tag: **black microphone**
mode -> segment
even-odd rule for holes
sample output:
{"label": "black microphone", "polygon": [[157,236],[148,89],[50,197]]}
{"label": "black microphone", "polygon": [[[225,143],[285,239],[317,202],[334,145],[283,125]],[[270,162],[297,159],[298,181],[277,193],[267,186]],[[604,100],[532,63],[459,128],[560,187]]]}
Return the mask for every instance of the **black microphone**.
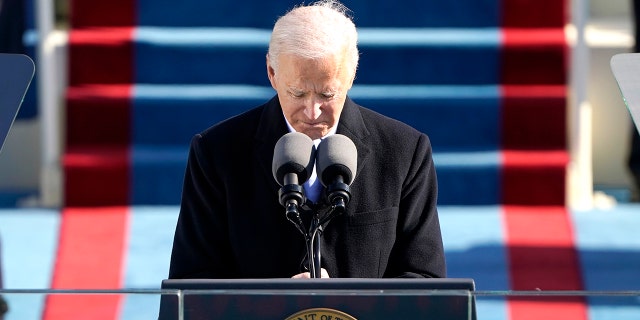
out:
{"label": "black microphone", "polygon": [[319,145],[317,152],[317,167],[318,177],[323,185],[326,187],[326,194],[330,204],[338,207],[343,211],[350,200],[350,186],[355,177],[357,166],[357,150],[353,141],[344,135],[338,134],[334,134],[324,139]]}
{"label": "black microphone", "polygon": [[312,173],[315,161],[315,147],[311,138],[302,133],[292,132],[281,137],[275,145],[272,166],[272,171],[274,178],[281,187],[279,191],[279,203],[286,208],[286,217],[293,222],[299,228],[301,232],[305,233],[304,228],[298,210],[298,206],[306,202],[302,185],[308,180]]}

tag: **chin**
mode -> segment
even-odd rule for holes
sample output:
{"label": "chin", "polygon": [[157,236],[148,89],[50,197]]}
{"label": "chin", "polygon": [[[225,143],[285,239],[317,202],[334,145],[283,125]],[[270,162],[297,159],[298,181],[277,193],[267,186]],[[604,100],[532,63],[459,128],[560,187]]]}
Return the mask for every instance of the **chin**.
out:
{"label": "chin", "polygon": [[322,138],[324,135],[322,130],[303,130],[305,131],[300,131],[310,137],[313,140]]}

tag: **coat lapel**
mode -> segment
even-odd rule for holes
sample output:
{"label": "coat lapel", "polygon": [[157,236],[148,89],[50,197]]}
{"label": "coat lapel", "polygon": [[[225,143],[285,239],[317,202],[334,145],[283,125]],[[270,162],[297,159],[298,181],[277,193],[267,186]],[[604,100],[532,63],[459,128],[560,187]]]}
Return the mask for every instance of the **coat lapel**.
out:
{"label": "coat lapel", "polygon": [[254,138],[254,144],[256,160],[260,165],[268,181],[271,181],[277,185],[272,172],[273,151],[276,144],[279,139],[288,132],[277,95],[268,102],[264,106],[263,111],[257,126],[256,134]]}
{"label": "coat lapel", "polygon": [[349,98],[346,99],[337,130],[337,133],[342,134],[350,138],[355,144],[357,151],[357,166],[356,179],[365,166],[366,162],[371,150],[371,148],[367,142],[367,139],[369,132],[363,119],[360,110],[360,106],[358,105]]}

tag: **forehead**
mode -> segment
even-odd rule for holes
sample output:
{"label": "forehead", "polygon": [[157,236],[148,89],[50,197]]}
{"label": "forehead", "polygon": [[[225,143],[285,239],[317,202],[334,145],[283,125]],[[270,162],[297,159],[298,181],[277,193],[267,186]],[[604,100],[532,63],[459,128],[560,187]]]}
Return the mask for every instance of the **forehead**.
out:
{"label": "forehead", "polygon": [[281,77],[291,80],[295,79],[305,81],[311,80],[316,81],[327,81],[338,80],[342,82],[348,82],[351,75],[350,69],[345,62],[344,56],[336,55],[332,55],[321,58],[310,58],[302,57],[290,54],[282,54],[278,60],[278,72]]}

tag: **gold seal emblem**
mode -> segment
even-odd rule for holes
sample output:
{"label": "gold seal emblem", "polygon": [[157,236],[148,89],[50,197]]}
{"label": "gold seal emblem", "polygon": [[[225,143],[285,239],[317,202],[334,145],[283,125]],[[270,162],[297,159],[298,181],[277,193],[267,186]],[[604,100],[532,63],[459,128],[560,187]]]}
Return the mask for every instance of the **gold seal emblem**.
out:
{"label": "gold seal emblem", "polygon": [[340,311],[326,308],[313,308],[300,311],[286,318],[285,320],[357,320],[356,318],[350,315]]}

